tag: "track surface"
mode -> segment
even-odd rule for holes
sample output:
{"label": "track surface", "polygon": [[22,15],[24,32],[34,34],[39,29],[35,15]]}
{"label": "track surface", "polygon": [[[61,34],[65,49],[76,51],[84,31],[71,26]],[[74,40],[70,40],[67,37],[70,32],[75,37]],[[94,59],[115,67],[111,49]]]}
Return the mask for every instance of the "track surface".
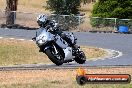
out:
{"label": "track surface", "polygon": [[[111,49],[119,51],[123,53],[123,56],[117,58],[111,59],[100,60],[92,61],[88,61],[83,65],[79,65],[76,63],[65,64],[60,67],[70,67],[87,66],[124,66],[122,65],[127,66],[132,65],[132,57],[131,59],[132,55],[132,34],[119,34],[109,33],[111,34],[105,33],[107,34],[103,33],[97,33],[81,32],[76,32],[74,33],[75,35],[78,39],[78,44],[81,45],[85,45],[98,47],[102,48]],[[35,32],[37,31],[33,30],[28,30],[12,29],[0,29],[0,37],[13,38],[24,39],[31,40],[31,38],[35,36]],[[33,65],[33,66],[50,67],[54,67],[56,66],[52,64],[50,65]],[[28,67],[28,65],[23,65],[27,67]],[[29,67],[31,66],[32,67],[32,65],[29,66]]]}

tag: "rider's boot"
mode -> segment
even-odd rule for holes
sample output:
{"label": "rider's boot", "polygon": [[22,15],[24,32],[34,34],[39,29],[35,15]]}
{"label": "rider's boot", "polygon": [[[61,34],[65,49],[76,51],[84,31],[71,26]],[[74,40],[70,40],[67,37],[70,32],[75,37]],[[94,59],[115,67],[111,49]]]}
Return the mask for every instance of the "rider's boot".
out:
{"label": "rider's boot", "polygon": [[67,36],[67,35],[63,33],[62,35],[61,33],[61,38],[63,38],[69,45],[71,47],[74,49],[78,49],[80,47],[77,45],[72,43],[71,39],[68,37]]}

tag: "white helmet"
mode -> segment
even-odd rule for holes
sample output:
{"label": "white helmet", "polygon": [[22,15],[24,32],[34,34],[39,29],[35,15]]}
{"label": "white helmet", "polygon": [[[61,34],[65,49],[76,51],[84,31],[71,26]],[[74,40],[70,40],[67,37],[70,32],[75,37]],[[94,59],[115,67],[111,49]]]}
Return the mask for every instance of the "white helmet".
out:
{"label": "white helmet", "polygon": [[41,14],[37,17],[37,21],[45,22],[47,20],[47,16],[45,14]]}
{"label": "white helmet", "polygon": [[44,14],[40,14],[37,18],[37,22],[39,26],[41,26],[45,25],[45,24],[47,20],[47,16]]}

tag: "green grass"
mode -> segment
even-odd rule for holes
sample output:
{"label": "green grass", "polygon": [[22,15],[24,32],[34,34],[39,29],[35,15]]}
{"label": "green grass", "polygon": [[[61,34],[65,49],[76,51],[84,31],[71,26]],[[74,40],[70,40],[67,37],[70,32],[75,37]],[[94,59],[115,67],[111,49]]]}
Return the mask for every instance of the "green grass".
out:
{"label": "green grass", "polygon": [[[44,53],[40,53],[39,50],[39,49],[34,42],[24,41],[15,40],[1,39],[0,42],[0,65],[4,65],[2,66],[8,65],[12,65],[25,64],[29,64],[44,63],[51,63],[51,62]],[[97,48],[85,46],[81,46],[82,50],[85,52],[86,56],[89,60],[92,60],[93,58],[100,57],[106,55],[106,52],[103,50]]]}

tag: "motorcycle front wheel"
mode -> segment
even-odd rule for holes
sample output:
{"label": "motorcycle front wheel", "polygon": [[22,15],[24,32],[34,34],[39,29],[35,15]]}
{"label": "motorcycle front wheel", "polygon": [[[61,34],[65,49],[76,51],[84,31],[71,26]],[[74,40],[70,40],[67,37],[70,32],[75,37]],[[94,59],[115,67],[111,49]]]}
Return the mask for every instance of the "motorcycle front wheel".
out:
{"label": "motorcycle front wheel", "polygon": [[55,54],[53,50],[51,49],[47,49],[45,52],[45,53],[52,62],[58,66],[63,64],[64,60],[64,59],[58,50],[58,54]]}
{"label": "motorcycle front wheel", "polygon": [[74,59],[77,63],[82,64],[84,64],[86,60],[86,57],[83,51],[81,51],[80,50],[79,55],[77,55]]}

